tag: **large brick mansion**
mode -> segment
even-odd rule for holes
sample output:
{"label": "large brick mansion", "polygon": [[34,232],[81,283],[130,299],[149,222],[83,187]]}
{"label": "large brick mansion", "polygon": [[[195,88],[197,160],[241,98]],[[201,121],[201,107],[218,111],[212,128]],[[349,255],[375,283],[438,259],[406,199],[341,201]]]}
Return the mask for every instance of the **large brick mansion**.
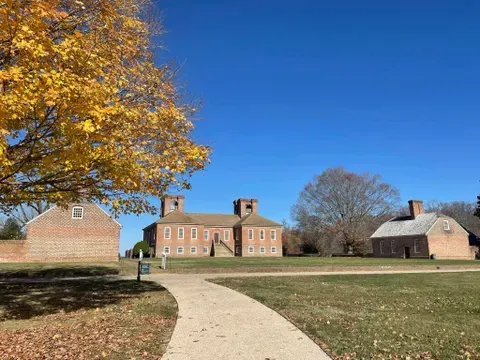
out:
{"label": "large brick mansion", "polygon": [[169,195],[163,198],[161,204],[161,218],[143,229],[143,239],[149,242],[150,252],[158,258],[163,252],[173,257],[234,256],[278,256],[282,256],[281,225],[258,214],[258,200],[241,198],[233,202],[234,212],[230,214],[184,213],[184,195],[174,196]]}

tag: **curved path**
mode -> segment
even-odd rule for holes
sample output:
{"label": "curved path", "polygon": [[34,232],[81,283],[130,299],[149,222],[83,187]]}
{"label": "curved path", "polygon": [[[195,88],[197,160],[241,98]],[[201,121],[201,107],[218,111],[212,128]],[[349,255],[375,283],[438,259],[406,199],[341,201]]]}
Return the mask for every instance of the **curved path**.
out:
{"label": "curved path", "polygon": [[407,270],[399,271],[392,270],[372,271],[311,272],[256,273],[178,274],[162,274],[145,276],[146,279],[155,281],[168,289],[176,298],[179,308],[178,320],[167,351],[162,359],[167,360],[309,360],[319,360],[330,359],[315,343],[297,328],[277,313],[249,297],[224,287],[205,281],[209,278],[274,276],[358,275],[381,274],[462,272],[480,271],[476,269]]}
{"label": "curved path", "polygon": [[317,360],[330,359],[312,340],[297,328],[277,313],[256,301],[244,295],[229,289],[206,281],[204,276],[190,275],[162,275],[147,277],[157,282],[169,290],[177,300],[179,308],[177,323],[166,353],[162,359],[167,360],[304,360]]}

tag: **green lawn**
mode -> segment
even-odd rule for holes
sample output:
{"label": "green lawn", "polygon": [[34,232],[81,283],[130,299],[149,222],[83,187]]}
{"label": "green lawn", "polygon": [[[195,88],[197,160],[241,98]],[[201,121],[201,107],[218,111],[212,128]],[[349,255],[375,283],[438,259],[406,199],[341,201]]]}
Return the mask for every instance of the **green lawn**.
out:
{"label": "green lawn", "polygon": [[270,307],[289,319],[312,338],[336,359],[480,359],[480,282],[478,273],[458,273],[440,274],[371,275],[284,277],[218,279],[214,282],[244,293]]}
{"label": "green lawn", "polygon": [[[300,271],[336,271],[357,269],[358,270],[382,270],[391,269],[395,270],[408,269],[434,269],[438,267],[445,268],[468,268],[475,267],[480,268],[480,261],[444,260],[415,260],[368,258],[348,258],[334,257],[330,258],[312,257],[254,258],[219,258],[207,257],[205,258],[169,258],[168,263],[169,267],[168,272],[179,273],[209,273],[232,272],[277,272]],[[123,259],[117,262],[77,263],[73,262],[65,263],[0,263],[0,279],[11,278],[38,278],[71,277],[102,275],[136,275],[138,260]],[[160,269],[160,259],[144,259],[144,261],[152,264],[151,269],[152,273],[160,273],[164,271]]]}
{"label": "green lawn", "polygon": [[151,282],[138,282],[134,280],[77,279],[60,281],[51,283],[14,283],[3,284],[0,294],[0,359],[139,359],[159,359],[166,349],[176,321],[177,307],[174,297],[160,286]]}
{"label": "green lawn", "polygon": [[173,258],[169,259],[170,270],[174,271],[181,270],[194,270],[201,271],[205,269],[233,269],[241,271],[247,271],[251,269],[265,268],[268,271],[293,271],[298,268],[314,268],[317,270],[325,270],[325,268],[362,267],[372,267],[379,268],[390,267],[441,266],[478,266],[480,269],[480,261],[448,260],[408,259],[410,260],[397,259],[332,257],[328,258],[322,257],[283,257],[277,258],[255,257],[251,258],[247,257],[223,258],[205,257],[207,258]]}

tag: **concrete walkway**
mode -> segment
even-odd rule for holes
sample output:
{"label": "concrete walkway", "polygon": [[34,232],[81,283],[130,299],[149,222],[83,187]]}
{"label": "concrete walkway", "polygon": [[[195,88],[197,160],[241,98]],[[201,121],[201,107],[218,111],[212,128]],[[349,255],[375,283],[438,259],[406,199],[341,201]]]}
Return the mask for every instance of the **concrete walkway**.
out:
{"label": "concrete walkway", "polygon": [[304,360],[315,360],[330,359],[312,340],[293,325],[277,313],[254,300],[230,289],[205,281],[205,276],[191,275],[159,275],[147,277],[166,287],[174,296],[178,302],[179,310],[177,323],[166,353],[162,359],[167,360]]}
{"label": "concrete walkway", "polygon": [[397,271],[393,270],[369,271],[313,272],[253,273],[192,274],[162,274],[147,276],[143,278],[155,281],[168,289],[177,300],[179,308],[178,320],[171,340],[166,353],[162,359],[166,360],[316,360],[331,359],[316,344],[297,328],[277,313],[249,297],[224,287],[206,281],[206,279],[232,277],[294,276],[343,275],[353,275],[414,273],[440,273],[480,271],[480,269],[439,269],[437,270],[411,270]]}

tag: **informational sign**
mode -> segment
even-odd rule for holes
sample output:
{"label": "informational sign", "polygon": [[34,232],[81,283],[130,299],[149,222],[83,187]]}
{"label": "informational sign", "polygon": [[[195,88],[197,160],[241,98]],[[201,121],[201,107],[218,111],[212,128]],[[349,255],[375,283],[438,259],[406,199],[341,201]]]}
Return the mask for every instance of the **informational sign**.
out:
{"label": "informational sign", "polygon": [[150,274],[150,263],[141,263],[140,266],[140,273],[141,275],[145,275]]}

